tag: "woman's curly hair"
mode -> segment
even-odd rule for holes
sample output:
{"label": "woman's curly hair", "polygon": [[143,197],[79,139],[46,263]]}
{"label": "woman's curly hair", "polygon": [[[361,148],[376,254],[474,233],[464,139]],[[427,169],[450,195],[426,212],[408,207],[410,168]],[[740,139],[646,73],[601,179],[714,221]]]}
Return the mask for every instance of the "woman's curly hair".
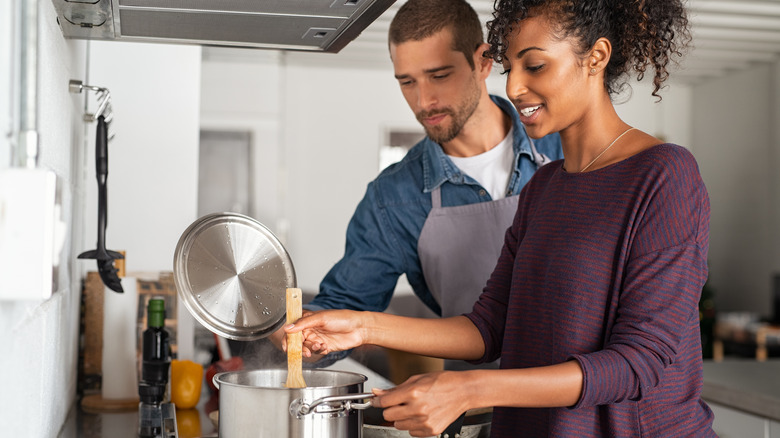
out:
{"label": "woman's curly hair", "polygon": [[631,70],[635,71],[638,80],[642,80],[648,67],[652,65],[654,71],[652,96],[661,97],[657,94],[669,76],[668,66],[674,57],[681,58],[691,39],[687,13],[682,0],[495,0],[493,18],[488,24],[488,42],[491,46],[484,56],[491,57],[496,63],[502,63],[506,53],[509,35],[528,17],[543,15],[549,17],[558,28],[560,38],[575,37],[579,42],[578,52],[583,57],[599,38],[606,37],[612,45],[612,54],[605,71],[605,87],[611,96],[622,91],[626,85]]}

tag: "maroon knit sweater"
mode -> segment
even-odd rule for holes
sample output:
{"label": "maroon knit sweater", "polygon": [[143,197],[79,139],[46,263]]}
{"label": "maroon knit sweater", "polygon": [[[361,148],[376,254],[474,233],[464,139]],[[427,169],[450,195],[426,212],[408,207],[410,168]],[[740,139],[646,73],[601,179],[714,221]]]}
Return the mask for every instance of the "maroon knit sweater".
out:
{"label": "maroon knit sweater", "polygon": [[581,400],[571,408],[495,408],[491,437],[498,438],[537,437],[716,437],[711,428],[713,413],[701,399],[702,359],[697,302],[707,275],[709,200],[694,157],[680,145],[658,145],[625,160],[588,173],[567,173],[559,160],[539,169],[522,191],[515,220],[505,235],[505,244],[496,267],[472,313],[467,314],[483,335],[486,351],[482,361],[501,359],[501,368],[522,368],[555,364],[573,359],[579,362],[585,375]]}

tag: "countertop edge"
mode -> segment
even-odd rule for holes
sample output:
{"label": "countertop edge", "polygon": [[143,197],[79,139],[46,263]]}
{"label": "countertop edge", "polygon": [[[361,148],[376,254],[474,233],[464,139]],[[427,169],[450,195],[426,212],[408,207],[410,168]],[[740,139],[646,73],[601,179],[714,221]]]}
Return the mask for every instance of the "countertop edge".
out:
{"label": "countertop edge", "polygon": [[770,360],[763,362],[751,360],[725,360],[721,362],[711,362],[705,361],[701,397],[706,401],[745,413],[774,421],[780,421],[780,360]]}
{"label": "countertop edge", "polygon": [[780,405],[777,398],[746,391],[742,391],[725,385],[714,384],[710,382],[705,382],[701,395],[705,401],[714,403],[749,414],[770,419],[776,421],[780,421]]}

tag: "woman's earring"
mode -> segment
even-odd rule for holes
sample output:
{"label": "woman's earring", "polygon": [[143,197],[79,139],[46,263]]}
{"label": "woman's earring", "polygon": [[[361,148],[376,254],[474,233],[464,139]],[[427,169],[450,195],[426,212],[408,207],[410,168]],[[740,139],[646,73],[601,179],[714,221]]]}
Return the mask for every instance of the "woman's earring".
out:
{"label": "woman's earring", "polygon": [[596,69],[595,68],[591,68],[590,70],[590,74],[592,75],[596,73]]}

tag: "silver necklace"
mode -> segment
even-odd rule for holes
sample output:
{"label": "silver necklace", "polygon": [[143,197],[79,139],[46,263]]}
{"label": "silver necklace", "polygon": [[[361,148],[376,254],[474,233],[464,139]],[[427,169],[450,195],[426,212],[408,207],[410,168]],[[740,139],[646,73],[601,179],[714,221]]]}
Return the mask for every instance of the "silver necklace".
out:
{"label": "silver necklace", "polygon": [[616,138],[600,153],[587,165],[578,173],[582,173],[598,160],[604,153],[608,150],[621,138],[627,133],[632,130],[637,129],[633,127],[631,127],[625,131]]}

